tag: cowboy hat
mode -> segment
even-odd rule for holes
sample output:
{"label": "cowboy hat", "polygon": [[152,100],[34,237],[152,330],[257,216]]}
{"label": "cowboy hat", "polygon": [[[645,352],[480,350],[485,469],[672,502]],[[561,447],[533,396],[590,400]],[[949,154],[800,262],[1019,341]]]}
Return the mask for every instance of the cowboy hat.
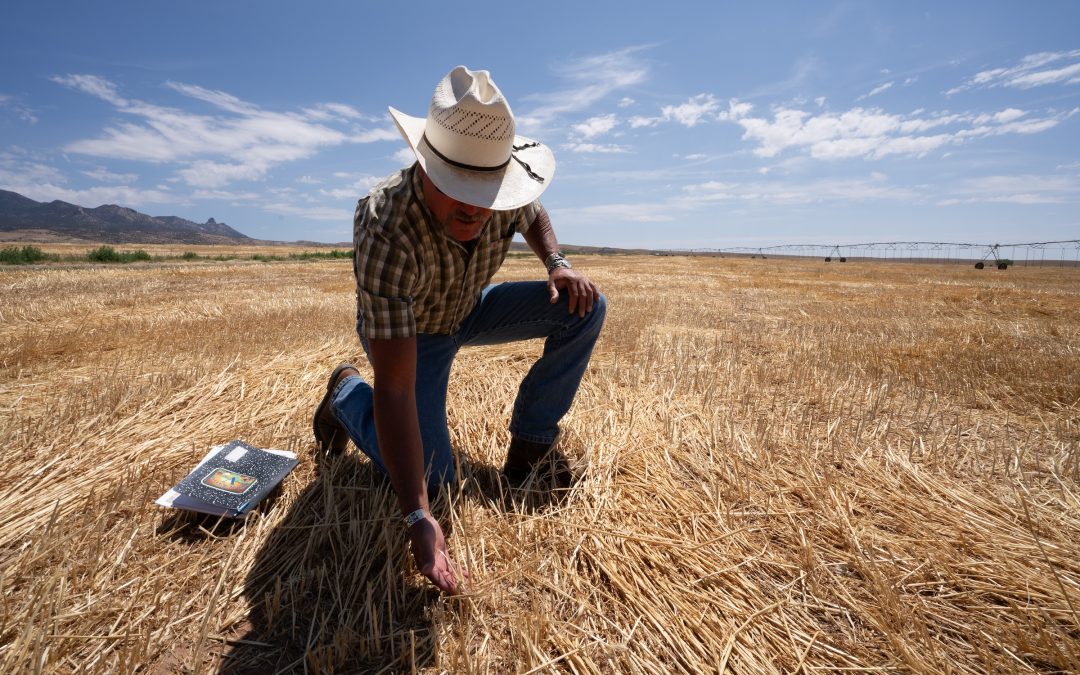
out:
{"label": "cowboy hat", "polygon": [[509,210],[523,206],[537,199],[550,183],[555,169],[554,155],[548,147],[530,139],[515,135],[515,122],[509,104],[486,70],[471,71],[463,66],[458,66],[445,76],[436,87],[426,118],[412,117],[390,107],[390,112],[400,132],[413,151],[419,164],[441,191],[458,201],[495,210]]}

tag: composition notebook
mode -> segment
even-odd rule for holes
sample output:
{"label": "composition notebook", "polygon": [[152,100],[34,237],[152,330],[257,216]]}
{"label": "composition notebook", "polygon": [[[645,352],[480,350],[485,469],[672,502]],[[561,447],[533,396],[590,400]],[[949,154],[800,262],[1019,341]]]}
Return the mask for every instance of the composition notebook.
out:
{"label": "composition notebook", "polygon": [[183,480],[155,501],[162,506],[233,518],[243,518],[265,498],[298,463],[296,455],[289,451],[257,448],[239,440],[234,440],[224,445],[215,446]]}

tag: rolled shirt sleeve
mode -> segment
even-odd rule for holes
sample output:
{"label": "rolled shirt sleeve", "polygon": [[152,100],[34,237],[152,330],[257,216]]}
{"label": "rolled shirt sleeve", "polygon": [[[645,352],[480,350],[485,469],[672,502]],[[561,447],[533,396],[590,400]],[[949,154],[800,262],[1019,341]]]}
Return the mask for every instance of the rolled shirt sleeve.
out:
{"label": "rolled shirt sleeve", "polygon": [[416,323],[413,308],[414,301],[412,295],[416,274],[415,264],[411,257],[391,240],[377,232],[366,231],[356,241],[356,262],[358,313],[362,323],[363,335],[369,339],[384,339],[407,338],[416,335]]}

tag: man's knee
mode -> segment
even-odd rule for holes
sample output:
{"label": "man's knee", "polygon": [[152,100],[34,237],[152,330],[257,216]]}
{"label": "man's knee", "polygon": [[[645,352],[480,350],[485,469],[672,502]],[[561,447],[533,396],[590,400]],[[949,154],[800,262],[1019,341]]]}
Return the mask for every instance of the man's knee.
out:
{"label": "man's knee", "polygon": [[586,314],[583,320],[583,328],[599,334],[605,320],[607,308],[607,300],[605,295],[601,292],[594,301],[590,312]]}

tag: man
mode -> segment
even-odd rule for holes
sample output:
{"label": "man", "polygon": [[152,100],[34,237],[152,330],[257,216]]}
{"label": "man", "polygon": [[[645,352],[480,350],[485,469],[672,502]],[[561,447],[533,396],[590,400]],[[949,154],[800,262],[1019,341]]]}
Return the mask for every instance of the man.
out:
{"label": "man", "polygon": [[[606,301],[596,286],[561,256],[547,213],[537,198],[549,185],[556,165],[551,151],[542,144],[515,135],[514,117],[506,100],[487,72],[458,66],[438,83],[426,118],[415,118],[389,108],[399,130],[415,155],[416,163],[384,180],[359,201],[354,220],[354,271],[357,282],[357,330],[374,372],[374,388],[364,381],[353,365],[343,364],[334,369],[312,423],[318,447],[329,452],[342,452],[350,439],[389,477],[405,520],[414,558],[420,571],[444,592],[453,592],[458,586],[442,530],[429,511],[429,498],[456,479],[446,417],[446,391],[453,358],[460,347],[544,337],[544,353],[521,382],[509,426],[512,438],[503,472],[511,483],[520,482],[554,452],[560,420],[569,409],[604,321]],[[515,231],[520,233],[547,268],[548,280],[487,285],[504,260]]]}

